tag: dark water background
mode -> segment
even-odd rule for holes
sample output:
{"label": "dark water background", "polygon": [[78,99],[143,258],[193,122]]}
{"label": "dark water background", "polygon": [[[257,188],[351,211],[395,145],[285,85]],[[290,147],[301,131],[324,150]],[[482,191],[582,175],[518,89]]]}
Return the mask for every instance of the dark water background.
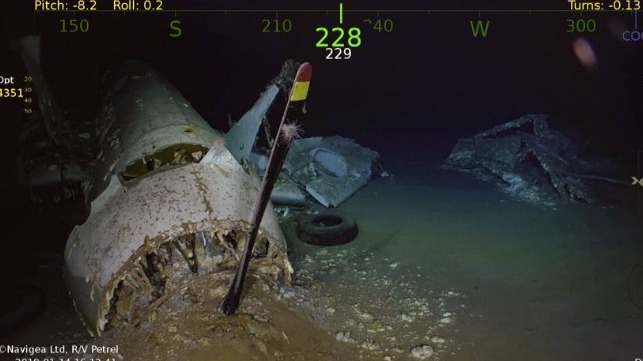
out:
{"label": "dark water background", "polygon": [[[58,34],[60,15],[34,13],[27,3],[21,10],[4,17],[3,41],[35,31],[43,35],[43,68],[60,103],[76,121],[91,121],[100,107],[100,77],[111,66],[125,59],[142,58],[156,65],[214,128],[227,131],[227,114],[238,120],[288,58],[313,63],[313,76],[305,122],[306,135],[343,135],[380,152],[385,168],[396,176],[392,179],[381,179],[362,190],[341,207],[359,220],[361,233],[355,246],[374,250],[383,257],[398,257],[403,267],[422,267],[423,288],[453,287],[465,293],[472,315],[484,315],[484,320],[462,314],[453,340],[464,349],[453,359],[631,359],[641,356],[641,308],[627,296],[627,278],[641,261],[640,208],[605,208],[582,205],[543,209],[512,201],[489,186],[434,168],[447,157],[456,140],[529,113],[550,113],[550,125],[580,141],[591,140],[586,151],[606,155],[621,164],[626,176],[637,175],[637,155],[643,148],[643,46],[619,40],[618,29],[632,28],[632,14],[504,13],[379,13],[382,19],[391,18],[395,25],[390,35],[365,29],[363,17],[376,18],[376,14],[346,13],[345,25],[363,27],[363,44],[353,51],[352,60],[324,60],[325,50],[315,48],[317,26],[336,26],[336,14],[279,13],[279,18],[293,21],[293,33],[262,34],[262,18],[274,18],[274,12],[254,13],[75,14],[90,19],[91,33],[82,35]],[[6,252],[19,255],[3,265],[3,274],[24,275],[35,265],[33,255],[40,249],[60,251],[70,228],[28,204],[26,191],[17,186],[16,136],[20,128],[19,106],[3,107],[2,144],[5,163],[3,215]],[[585,35],[600,62],[597,71],[587,71],[573,55],[572,42],[580,35],[565,33],[567,18],[597,19],[597,32]],[[472,8],[465,3],[406,2],[396,8]],[[471,36],[470,21],[491,20],[489,34],[485,39]],[[15,54],[4,58],[2,71],[12,75],[25,73]],[[168,22],[175,18],[183,21],[183,38],[169,38]],[[344,8],[393,8],[389,2],[363,4],[350,1]],[[170,8],[218,8],[213,2],[166,5]],[[564,2],[533,2],[532,8],[564,9]],[[262,3],[236,2],[234,8],[269,8]],[[504,3],[488,3],[474,8],[506,8]],[[276,107],[269,115],[274,123],[282,112]],[[630,200],[641,194],[627,190]],[[326,4],[320,7],[334,9],[336,4]]]}

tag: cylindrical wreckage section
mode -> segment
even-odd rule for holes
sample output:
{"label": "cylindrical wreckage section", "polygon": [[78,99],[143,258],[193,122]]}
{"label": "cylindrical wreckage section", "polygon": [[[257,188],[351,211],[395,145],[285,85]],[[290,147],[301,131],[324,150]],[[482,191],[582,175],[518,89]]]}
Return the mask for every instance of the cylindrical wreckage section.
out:
{"label": "cylindrical wreckage section", "polygon": [[174,86],[147,63],[139,61],[129,61],[107,72],[104,78],[104,97],[101,112],[97,120],[96,133],[100,149],[87,191],[89,200],[95,199],[107,186],[112,175],[116,174],[123,180],[130,180],[163,167],[198,162],[211,146],[215,138],[221,135],[208,125]]}
{"label": "cylindrical wreckage section", "polygon": [[[261,185],[258,177],[244,169],[224,147],[212,163],[198,163],[218,135],[189,105],[177,91],[146,66],[133,62],[128,71],[116,77],[108,88],[107,101],[98,128],[102,150],[95,169],[93,182],[86,190],[91,198],[91,211],[85,223],[74,228],[66,244],[64,277],[79,314],[91,335],[97,335],[120,324],[137,322],[153,304],[160,302],[170,293],[174,292],[179,280],[184,280],[192,275],[205,275],[215,280],[230,279],[242,252],[249,226],[248,221]],[[273,286],[289,281],[292,270],[287,258],[285,241],[273,209],[270,205],[263,218],[250,270],[258,278]]]}

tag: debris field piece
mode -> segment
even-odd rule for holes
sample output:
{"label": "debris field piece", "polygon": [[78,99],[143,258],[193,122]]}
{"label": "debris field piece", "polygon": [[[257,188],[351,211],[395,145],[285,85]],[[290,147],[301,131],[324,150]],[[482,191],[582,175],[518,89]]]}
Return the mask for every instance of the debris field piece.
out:
{"label": "debris field piece", "polygon": [[[206,163],[200,161],[220,135],[203,120],[175,88],[146,63],[129,62],[108,76],[108,91],[98,123],[98,134],[101,149],[86,190],[91,206],[91,212],[85,223],[75,227],[68,239],[65,252],[65,279],[78,311],[89,332],[97,335],[121,322],[135,323],[142,313],[171,290],[175,281],[190,273],[210,274],[214,277],[230,277],[243,249],[249,225],[248,221],[259,187],[257,176],[243,168],[223,146]],[[292,270],[286,255],[286,245],[274,211],[270,204],[261,223],[253,261],[248,272],[262,282],[273,284],[289,281]]]}
{"label": "debris field piece", "polygon": [[[192,274],[212,276],[212,285],[227,284],[244,248],[251,214],[261,184],[256,173],[262,171],[263,155],[255,150],[254,144],[267,112],[279,91],[287,91],[292,82],[294,62],[287,61],[278,77],[266,88],[255,105],[224,135],[210,127],[172,84],[147,63],[140,61],[127,61],[107,72],[103,79],[104,94],[94,130],[77,139],[96,142],[96,157],[71,180],[81,185],[88,212],[83,224],[75,226],[67,241],[64,258],[64,278],[77,310],[89,333],[96,336],[120,324],[136,324],[143,317],[146,309],[160,303],[178,285],[177,281]],[[276,203],[306,205],[310,196],[328,207],[337,206],[366,183],[371,176],[372,163],[380,156],[376,153],[342,137],[314,137],[294,141],[271,198]],[[248,275],[271,288],[290,280],[292,269],[287,257],[286,244],[274,210],[269,203],[260,226]],[[39,38],[31,37],[22,42],[24,60],[39,80],[37,91],[49,136],[55,141],[67,136],[60,118],[62,113],[46,105],[56,104],[39,69]],[[30,176],[30,182],[39,184],[52,177]],[[66,181],[69,176],[56,170]],[[61,169],[72,169],[64,163]]]}

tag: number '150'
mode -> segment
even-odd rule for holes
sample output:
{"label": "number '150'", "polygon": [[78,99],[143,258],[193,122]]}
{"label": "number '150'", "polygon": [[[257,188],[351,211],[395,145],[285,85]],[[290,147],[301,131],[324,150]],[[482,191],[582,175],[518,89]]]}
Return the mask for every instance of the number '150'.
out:
{"label": "number '150'", "polygon": [[87,33],[89,30],[89,21],[86,19],[60,19],[60,33]]}

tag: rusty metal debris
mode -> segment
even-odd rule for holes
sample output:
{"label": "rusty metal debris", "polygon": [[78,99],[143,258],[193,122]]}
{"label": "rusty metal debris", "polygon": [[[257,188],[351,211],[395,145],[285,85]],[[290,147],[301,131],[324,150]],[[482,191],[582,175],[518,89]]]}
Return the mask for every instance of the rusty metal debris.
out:
{"label": "rusty metal debris", "polygon": [[[84,223],[75,227],[68,239],[65,251],[64,278],[79,315],[92,335],[98,335],[120,324],[136,324],[149,308],[162,304],[168,295],[176,291],[177,280],[196,275],[210,277],[215,285],[228,284],[234,266],[238,263],[250,225],[248,221],[259,187],[259,181],[253,170],[241,165],[227,147],[237,145],[242,163],[252,147],[245,137],[254,141],[259,127],[276,93],[277,87],[287,84],[287,63],[277,85],[271,85],[264,99],[259,101],[253,119],[252,132],[242,132],[242,139],[238,142],[230,135],[226,138],[207,124],[173,86],[149,64],[139,61],[127,61],[104,75],[104,98],[93,132],[82,131],[77,137],[81,141],[95,142],[96,156],[88,168],[82,165],[82,193],[89,210]],[[249,272],[260,284],[277,285],[289,281],[292,269],[287,257],[286,245],[273,208],[269,204],[260,226]],[[288,178],[291,190],[299,187]],[[306,199],[301,193],[296,200],[302,202]],[[214,294],[224,295],[225,286]],[[278,184],[288,183],[282,176]]]}
{"label": "rusty metal debris", "polygon": [[109,71],[104,77],[105,93],[101,111],[97,120],[96,131],[100,149],[87,186],[89,200],[94,199],[108,186],[111,174],[117,174],[125,181],[135,179],[148,173],[174,166],[198,162],[211,146],[214,140],[219,134],[207,124],[173,85],[148,64],[140,61],[129,61]]}
{"label": "rusty metal debris", "polygon": [[[66,280],[77,308],[88,328],[95,335],[119,322],[135,322],[138,309],[144,310],[149,304],[159,301],[171,286],[174,279],[185,277],[192,273],[211,274],[215,277],[230,277],[229,272],[236,264],[240,256],[248,229],[247,216],[251,211],[258,184],[235,162],[228,167],[208,164],[191,164],[157,173],[139,180],[125,189],[114,175],[108,187],[92,204],[92,212],[85,224],[74,228],[65,251]],[[287,281],[291,273],[286,254],[286,246],[274,212],[270,208],[263,219],[251,270],[268,276],[268,280],[275,283]]]}
{"label": "rusty metal debris", "polygon": [[590,179],[609,179],[595,174],[607,172],[611,168],[607,162],[597,162],[595,158],[591,161],[584,158],[580,153],[577,146],[561,132],[548,127],[546,114],[530,114],[487,130],[468,138],[459,139],[443,166],[444,168],[467,172],[483,180],[494,183],[507,193],[520,199],[535,203],[550,205],[561,202],[578,202],[595,203],[596,199],[589,185],[583,180]]}
{"label": "rusty metal debris", "polygon": [[[284,172],[273,193],[273,202],[281,204],[299,205],[305,200],[305,196],[299,187],[303,189],[318,202],[326,207],[336,207],[368,183],[371,177],[378,175],[373,170],[379,159],[379,154],[371,149],[361,146],[351,139],[338,136],[330,137],[312,137],[294,140],[292,146],[284,165]],[[252,153],[250,160],[260,169],[264,169],[267,162],[267,156],[256,153]]]}
{"label": "rusty metal debris", "polygon": [[[147,309],[163,302],[166,295],[174,292],[178,280],[195,275],[205,274],[214,279],[229,278],[240,257],[249,227],[248,221],[259,186],[257,177],[243,168],[222,143],[216,143],[222,137],[200,117],[176,89],[147,64],[140,62],[130,62],[106,75],[107,95],[98,122],[97,132],[101,150],[92,170],[91,180],[85,188],[87,198],[91,203],[91,212],[85,223],[74,228],[69,238],[65,252],[65,279],[77,310],[90,333],[96,336],[121,323],[135,324],[144,316]],[[274,285],[289,281],[292,270],[287,258],[285,242],[273,208],[269,206],[261,224],[250,272],[266,283]],[[207,162],[199,162],[213,147],[217,156]]]}

